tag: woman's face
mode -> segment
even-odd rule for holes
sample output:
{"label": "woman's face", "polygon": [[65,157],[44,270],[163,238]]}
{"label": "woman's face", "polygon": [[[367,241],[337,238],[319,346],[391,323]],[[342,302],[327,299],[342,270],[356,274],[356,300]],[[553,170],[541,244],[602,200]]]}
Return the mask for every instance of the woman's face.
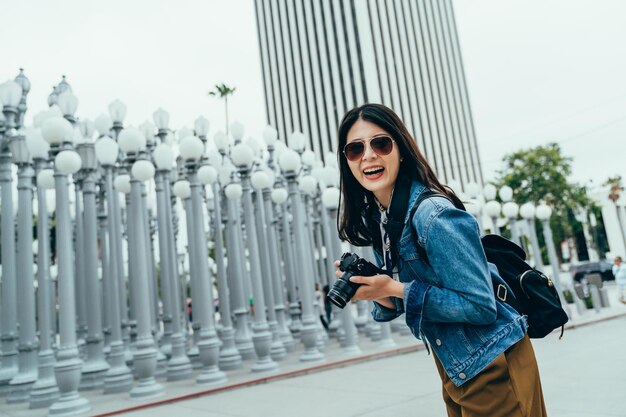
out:
{"label": "woman's face", "polygon": [[354,142],[360,141],[364,143],[364,150],[360,158],[352,161],[347,159],[348,165],[355,179],[367,190],[372,192],[376,198],[383,206],[388,207],[399,170],[400,164],[400,156],[397,144],[393,141],[391,153],[385,155],[381,155],[375,152],[372,147],[370,141],[374,138],[384,136],[391,138],[390,134],[375,124],[359,118],[347,133],[347,144]]}

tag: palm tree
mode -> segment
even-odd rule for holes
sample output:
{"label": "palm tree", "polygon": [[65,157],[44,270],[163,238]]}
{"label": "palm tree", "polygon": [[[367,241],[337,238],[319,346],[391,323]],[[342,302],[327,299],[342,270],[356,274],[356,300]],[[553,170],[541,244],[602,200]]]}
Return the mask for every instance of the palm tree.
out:
{"label": "palm tree", "polygon": [[223,98],[225,103],[226,128],[226,133],[228,133],[228,125],[229,127],[228,118],[228,96],[231,95],[236,91],[236,87],[230,87],[223,83],[221,84],[216,84],[214,90],[208,92],[208,95],[213,96],[219,96],[219,98]]}

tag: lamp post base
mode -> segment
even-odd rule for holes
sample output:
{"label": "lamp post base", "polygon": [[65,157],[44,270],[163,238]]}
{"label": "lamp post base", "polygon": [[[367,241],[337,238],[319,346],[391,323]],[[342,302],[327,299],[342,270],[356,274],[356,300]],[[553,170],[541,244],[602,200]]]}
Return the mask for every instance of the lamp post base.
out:
{"label": "lamp post base", "polygon": [[66,417],[86,413],[91,410],[91,408],[88,400],[80,396],[76,390],[61,395],[61,396],[49,409],[49,417]]}

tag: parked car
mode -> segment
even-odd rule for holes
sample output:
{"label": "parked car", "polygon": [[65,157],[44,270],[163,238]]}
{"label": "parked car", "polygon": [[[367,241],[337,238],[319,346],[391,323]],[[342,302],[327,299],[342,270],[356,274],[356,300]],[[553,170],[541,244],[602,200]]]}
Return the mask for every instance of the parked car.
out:
{"label": "parked car", "polygon": [[596,273],[600,274],[603,281],[615,280],[612,270],[612,263],[608,261],[602,260],[604,261],[592,262],[587,262],[576,265],[571,267],[570,271],[575,282],[579,282],[583,279],[585,275]]}

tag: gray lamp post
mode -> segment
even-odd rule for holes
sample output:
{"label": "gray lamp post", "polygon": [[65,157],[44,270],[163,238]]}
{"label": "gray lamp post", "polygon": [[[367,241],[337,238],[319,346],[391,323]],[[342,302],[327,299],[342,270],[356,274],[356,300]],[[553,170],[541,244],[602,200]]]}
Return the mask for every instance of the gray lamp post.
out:
{"label": "gray lamp post", "polygon": [[278,370],[278,364],[271,359],[270,353],[272,338],[265,315],[266,309],[264,292],[262,283],[261,266],[259,256],[259,241],[257,236],[252,202],[250,182],[250,170],[253,160],[253,150],[246,145],[240,144],[234,146],[231,152],[232,161],[238,169],[241,180],[243,194],[244,220],[246,235],[246,244],[249,254],[250,271],[255,312],[252,327],[253,333],[252,337],[257,359],[252,368],[253,372],[266,372]]}
{"label": "gray lamp post", "polygon": [[[350,302],[345,308],[341,310],[341,325],[343,330],[344,338],[342,345],[345,353],[349,355],[357,355],[361,353],[361,349],[357,346],[357,333],[352,312],[352,305]],[[329,218],[332,219],[336,218],[340,197],[340,191],[334,187],[329,187],[322,193],[322,201],[325,207],[329,212]],[[338,235],[334,233],[328,249],[335,259],[339,259],[341,255],[341,244],[339,240]],[[334,285],[334,279],[332,279],[329,285]]]}
{"label": "gray lamp post", "polygon": [[9,394],[7,402],[14,403],[27,401],[32,384],[37,380],[37,357],[38,341],[36,337],[35,304],[34,288],[33,257],[32,219],[33,213],[32,205],[33,201],[32,187],[34,171],[24,136],[13,130],[13,135],[9,138],[9,145],[14,162],[18,168],[18,205],[17,262],[17,276],[19,277],[17,289],[18,305],[19,340],[18,351],[18,372],[9,384]]}
{"label": "gray lamp post", "polygon": [[285,280],[287,288],[287,293],[289,297],[289,313],[291,317],[290,332],[295,337],[299,337],[302,329],[302,323],[300,317],[301,312],[298,300],[296,278],[297,274],[295,264],[297,260],[294,253],[290,221],[291,216],[287,209],[286,203],[289,195],[286,189],[282,188],[277,188],[272,191],[271,197],[274,203],[280,210],[278,216],[279,216],[283,254]]}
{"label": "gray lamp post", "polygon": [[544,266],[543,265],[541,253],[536,232],[535,223],[535,215],[536,209],[532,202],[527,202],[520,207],[520,214],[522,218],[526,221],[529,232],[533,254],[534,262],[534,267],[537,269],[543,270]]}
{"label": "gray lamp post", "polygon": [[35,164],[35,169],[37,176],[37,202],[38,206],[37,229],[38,252],[37,259],[38,299],[38,318],[40,347],[38,357],[38,378],[32,388],[30,395],[30,408],[39,408],[48,407],[58,399],[59,392],[54,375],[54,354],[51,347],[52,335],[51,322],[51,299],[50,262],[49,227],[46,203],[46,191],[54,188],[54,172],[50,169],[44,169],[47,164],[47,158],[49,147],[41,135],[40,129],[35,129],[27,132],[26,141]]}
{"label": "gray lamp post", "polygon": [[[300,159],[298,154],[294,151],[287,149],[279,157],[279,164],[288,184],[289,194],[293,212],[294,236],[297,258],[306,262],[307,251],[306,235],[304,213],[301,199],[296,182],[296,178],[297,174],[300,169]],[[307,362],[324,360],[324,356],[316,347],[317,338],[316,319],[313,312],[313,285],[314,280],[311,274],[311,269],[305,266],[299,275],[300,279],[299,293],[302,301],[302,324],[301,339],[305,348],[304,352],[300,357],[300,361],[305,361]]]}
{"label": "gray lamp post", "polygon": [[500,235],[500,230],[497,221],[500,214],[501,208],[500,203],[495,200],[497,194],[497,190],[495,186],[491,184],[486,184],[483,189],[483,195],[486,201],[486,202],[483,208],[485,214],[491,219],[492,223],[492,233]]}
{"label": "gray lamp post", "polygon": [[164,388],[154,379],[157,363],[157,351],[152,333],[152,322],[150,312],[150,292],[148,282],[149,257],[148,257],[144,230],[145,224],[142,218],[144,214],[142,200],[142,182],[152,179],[154,175],[154,167],[151,162],[144,160],[136,160],[138,154],[145,146],[145,136],[135,128],[125,128],[118,137],[119,146],[126,155],[126,165],[132,165],[130,204],[127,222],[131,227],[128,234],[129,258],[134,266],[135,275],[131,277],[131,295],[134,301],[137,324],[137,336],[134,354],[134,366],[139,380],[137,384],[130,392],[130,396],[134,398],[154,397],[164,394]]}
{"label": "gray lamp post", "polygon": [[54,158],[55,174],[56,214],[56,242],[65,242],[57,246],[59,317],[60,343],[57,353],[57,361],[54,368],[60,395],[59,399],[49,407],[49,415],[54,416],[64,416],[82,413],[89,411],[90,407],[88,400],[80,396],[77,390],[80,382],[82,363],[79,357],[76,339],[75,277],[72,259],[74,254],[71,233],[72,228],[69,209],[68,176],[77,172],[80,168],[81,160],[78,154],[71,150],[70,141],[73,133],[71,124],[63,118],[55,117],[47,120],[42,126],[42,133],[45,140],[51,144],[50,155]]}
{"label": "gray lamp post", "polygon": [[272,333],[271,356],[273,360],[281,360],[285,358],[287,351],[280,338],[278,327],[274,289],[275,283],[273,277],[272,261],[273,257],[269,228],[266,222],[266,217],[265,208],[263,200],[263,190],[269,190],[272,181],[267,173],[261,170],[252,173],[251,180],[252,187],[255,189],[257,220],[256,222],[258,242],[266,242],[269,244],[260,244],[259,247],[264,293],[268,306],[267,312],[270,331]]}
{"label": "gray lamp post", "polygon": [[[77,145],[77,151],[81,158],[83,175],[84,234],[83,238],[84,250],[84,279],[87,300],[89,300],[89,307],[86,311],[87,325],[86,352],[86,359],[82,372],[81,389],[98,389],[103,387],[105,374],[110,367],[104,358],[103,345],[101,291],[98,276],[98,245],[97,226],[98,228],[96,197],[96,175],[97,161],[93,142],[86,142]],[[68,92],[59,97],[60,102]]]}
{"label": "gray lamp post", "polygon": [[237,348],[235,342],[235,331],[232,326],[230,301],[229,294],[229,286],[226,275],[224,247],[222,227],[221,202],[222,197],[217,180],[218,176],[217,170],[212,166],[208,165],[204,165],[198,169],[198,178],[203,185],[211,187],[212,198],[207,198],[207,203],[210,213],[212,210],[213,229],[215,248],[215,259],[217,270],[219,305],[222,329],[221,333],[222,347],[220,351],[219,362],[219,367],[224,370],[236,369],[242,367],[242,357]]}
{"label": "gray lamp post", "polygon": [[[273,190],[269,187],[263,189],[263,197],[265,212],[265,219],[268,230],[270,251],[271,257],[270,262],[272,274],[275,306],[279,336],[284,346],[288,352],[294,351],[295,346],[294,341],[291,333],[288,328],[285,313],[286,308],[285,306],[284,285],[282,269],[280,263],[281,257],[280,253],[279,240],[277,234],[278,222],[274,215],[274,207],[271,197]],[[269,171],[274,177],[275,173],[273,154],[274,152],[274,146],[277,140],[277,130],[268,125],[263,132],[263,138],[267,146],[268,152],[268,163]]]}
{"label": "gray lamp post", "polygon": [[516,223],[517,218],[519,211],[519,207],[516,203],[512,201],[513,191],[511,187],[507,186],[503,186],[498,193],[501,199],[504,203],[502,206],[502,213],[507,220],[511,231],[512,241],[521,246],[521,242],[519,234]]}
{"label": "gray lamp post", "polygon": [[123,282],[119,274],[120,269],[118,265],[124,261],[120,257],[121,252],[119,247],[121,243],[116,236],[116,224],[121,222],[119,210],[114,204],[114,197],[117,192],[113,187],[113,170],[119,154],[119,148],[116,142],[109,137],[105,136],[96,141],[95,148],[96,155],[104,171],[104,183],[106,202],[108,237],[107,241],[108,245],[109,261],[108,275],[103,276],[105,280],[109,281],[108,287],[111,293],[109,299],[112,304],[109,308],[111,335],[109,359],[110,367],[104,376],[104,393],[108,394],[129,391],[133,385],[133,381],[130,369],[126,366],[124,345],[122,337],[121,309],[120,304],[125,305],[125,300],[119,300],[119,287]]}
{"label": "gray lamp post", "polygon": [[547,246],[550,262],[552,267],[554,283],[562,303],[569,317],[571,318],[571,313],[568,304],[563,298],[562,287],[560,277],[560,270],[552,233],[551,228],[549,223],[552,212],[552,209],[544,203],[540,203],[536,208],[536,216],[542,223],[543,227],[544,239]]}
{"label": "gray lamp post", "polygon": [[4,115],[4,123],[0,125],[1,132],[0,139],[0,183],[2,196],[1,200],[1,223],[2,245],[1,249],[2,269],[2,298],[0,319],[2,324],[0,339],[1,343],[0,358],[2,365],[0,372],[0,394],[8,393],[8,384],[18,372],[17,331],[17,308],[15,227],[14,220],[12,174],[11,167],[11,155],[9,147],[9,139],[14,135],[17,124],[17,107],[22,93],[20,86],[13,82],[8,82],[0,85],[0,104],[4,103],[3,109]]}
{"label": "gray lamp post", "polygon": [[171,355],[167,367],[167,381],[173,381],[190,378],[192,373],[191,364],[185,350],[185,341],[181,328],[179,295],[178,286],[178,271],[176,267],[173,226],[171,213],[169,173],[173,166],[174,158],[171,146],[161,142],[152,152],[157,169],[155,179],[157,202],[157,213],[159,240],[161,281],[163,292],[164,305],[168,305],[164,322],[170,322]]}
{"label": "gray lamp post", "polygon": [[[237,220],[239,216],[238,205],[243,193],[241,185],[237,183],[227,184],[224,190],[224,194],[227,200],[228,221],[226,225],[226,242],[228,259],[229,289],[232,295],[233,305],[233,313],[235,317],[235,342],[238,350],[244,359],[250,359],[255,356],[254,347],[250,330],[247,306],[247,296],[244,291],[243,281],[248,278],[245,268],[245,258],[240,245],[242,240],[241,231],[237,224]],[[220,179],[220,182],[226,183],[226,179]]]}
{"label": "gray lamp post", "polygon": [[200,321],[200,338],[198,344],[200,359],[203,366],[202,371],[197,380],[198,384],[218,384],[226,381],[226,376],[218,367],[219,350],[221,343],[218,338],[215,330],[212,287],[212,281],[209,273],[207,244],[204,232],[204,217],[201,193],[201,185],[197,177],[198,162],[201,158],[204,151],[204,145],[200,139],[194,136],[187,136],[181,140],[180,145],[181,156],[185,162],[191,190],[191,211],[187,211],[187,223],[192,226],[193,235],[188,236],[190,247],[190,261],[196,264],[197,279],[192,281],[192,285],[196,284],[199,288],[192,288],[192,296],[194,315],[198,314]]}

